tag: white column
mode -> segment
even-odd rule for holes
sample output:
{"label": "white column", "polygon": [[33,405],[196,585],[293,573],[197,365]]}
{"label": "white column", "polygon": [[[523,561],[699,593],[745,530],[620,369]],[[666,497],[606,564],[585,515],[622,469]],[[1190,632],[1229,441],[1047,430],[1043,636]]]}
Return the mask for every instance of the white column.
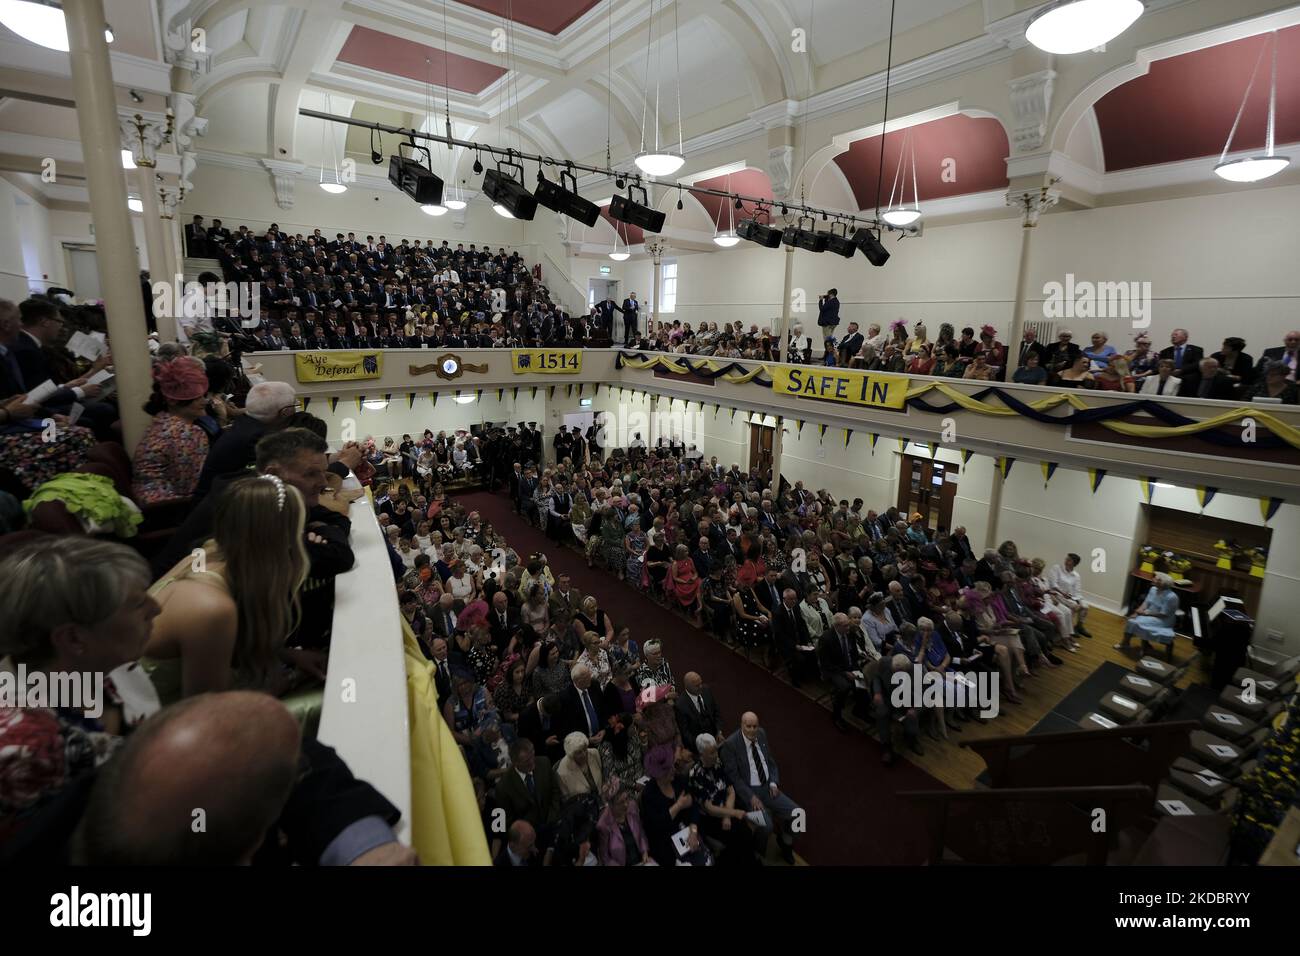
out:
{"label": "white column", "polygon": [[1016,291],[1011,328],[1007,345],[1008,357],[1004,380],[1010,382],[1018,366],[1025,319],[1024,311],[1028,292],[1030,255],[1032,238],[1040,213],[1058,201],[1060,194],[1051,188],[1052,181],[1045,185],[1019,192],[1010,191],[1007,198],[1008,205],[1020,208],[1022,215],[1022,237],[1018,267]]}
{"label": "white column", "polygon": [[128,452],[133,452],[149,424],[143,407],[152,388],[145,318],[139,280],[139,265],[127,203],[126,183],[121,161],[121,145],[114,84],[104,35],[106,23],[102,0],[65,0],[63,7],[67,25],[74,96],[88,186],[91,212],[96,231],[96,260],[113,354],[124,441]]}
{"label": "white column", "polygon": [[792,310],[794,247],[786,245],[785,250],[785,268],[784,275],[782,312],[778,337],[777,357],[779,361],[783,361],[787,358],[785,352],[788,339]]}
{"label": "white column", "polygon": [[998,548],[998,540],[999,522],[1003,488],[1006,482],[995,458],[993,462],[992,481],[990,491],[988,521],[986,528],[985,548]]}

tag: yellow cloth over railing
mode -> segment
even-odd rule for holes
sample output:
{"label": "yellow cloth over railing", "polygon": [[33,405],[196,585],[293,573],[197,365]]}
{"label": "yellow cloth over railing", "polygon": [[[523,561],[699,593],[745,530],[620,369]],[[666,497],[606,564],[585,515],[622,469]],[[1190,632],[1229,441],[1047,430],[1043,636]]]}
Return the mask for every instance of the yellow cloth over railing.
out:
{"label": "yellow cloth over railing", "polygon": [[433,665],[425,658],[408,623],[402,620],[406,664],[410,733],[411,793],[411,841],[422,865],[491,865],[491,858],[470,774],[457,744],[438,707]]}

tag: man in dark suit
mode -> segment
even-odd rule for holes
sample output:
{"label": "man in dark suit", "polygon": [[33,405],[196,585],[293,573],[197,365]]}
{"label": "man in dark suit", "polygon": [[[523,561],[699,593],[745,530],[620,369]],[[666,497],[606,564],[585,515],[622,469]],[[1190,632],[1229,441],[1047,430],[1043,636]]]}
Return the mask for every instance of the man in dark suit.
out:
{"label": "man in dark suit", "polygon": [[822,331],[823,337],[828,339],[833,337],[840,320],[839,310],[840,306],[837,289],[832,288],[823,296],[819,297],[819,312],[817,322]]}
{"label": "man in dark suit", "polygon": [[1200,380],[1194,393],[1195,397],[1208,399],[1229,401],[1236,397],[1237,386],[1232,376],[1221,367],[1217,359],[1204,357],[1199,364]]}
{"label": "man in dark suit", "polygon": [[1032,328],[1025,328],[1022,340],[1019,350],[1016,368],[1021,368],[1025,366],[1030,354],[1037,354],[1041,366],[1045,363],[1047,349],[1036,340],[1036,330]]}
{"label": "man in dark suit", "polygon": [[737,807],[763,814],[764,823],[756,832],[758,848],[765,848],[768,834],[775,828],[778,820],[782,823],[778,837],[782,856],[788,864],[794,864],[793,839],[787,823],[802,812],[796,803],[781,790],[779,768],[769,747],[766,734],[759,724],[758,716],[751,711],[741,716],[740,729],[725,740],[719,749],[726,778],[734,787]]}
{"label": "man in dark suit", "polygon": [[623,314],[624,340],[626,346],[631,347],[635,342],[639,329],[639,319],[640,305],[633,291],[624,301],[619,310]]}
{"label": "man in dark suit", "polygon": [[798,606],[798,592],[792,587],[786,587],[783,592],[781,604],[773,609],[772,631],[774,644],[787,666],[792,685],[796,688],[800,686],[800,679],[803,669],[798,648],[812,643],[804,618]]}
{"label": "man in dark suit", "polygon": [[507,840],[494,859],[494,866],[503,867],[530,866],[542,866],[541,858],[537,852],[537,834],[533,827],[525,820],[517,820],[509,827]]}
{"label": "man in dark suit", "polygon": [[1179,396],[1197,396],[1201,378],[1200,362],[1204,356],[1202,347],[1188,344],[1188,332],[1182,328],[1171,331],[1171,345],[1159,352],[1159,358],[1173,360],[1175,364],[1174,375],[1182,381],[1179,392]]}
{"label": "man in dark suit", "polygon": [[585,734],[589,739],[593,748],[603,739],[606,716],[602,709],[602,696],[593,685],[593,673],[587,665],[580,663],[575,665],[571,673],[572,684],[559,694],[560,704],[557,716],[557,735],[562,742],[567,735],[576,731]]}
{"label": "man in dark suit", "polygon": [[845,336],[839,344],[838,351],[839,361],[841,366],[847,365],[850,359],[860,351],[865,341],[864,337],[859,330],[859,324],[855,322],[850,322]]}
{"label": "man in dark suit", "polygon": [[1271,347],[1264,350],[1256,369],[1256,381],[1262,381],[1264,377],[1264,371],[1271,362],[1282,362],[1287,368],[1287,379],[1295,382],[1297,375],[1297,371],[1300,367],[1300,330],[1293,330],[1285,333],[1282,346]]}
{"label": "man in dark suit", "polygon": [[683,678],[684,693],[678,696],[674,704],[677,723],[684,745],[693,753],[698,754],[696,739],[702,734],[712,735],[716,739],[722,739],[720,711],[713,694],[703,683],[699,673],[689,671]]}
{"label": "man in dark suit", "polygon": [[530,824],[537,833],[539,845],[547,846],[559,816],[560,795],[559,788],[550,759],[537,755],[532,741],[525,737],[518,737],[511,747],[512,769],[496,783],[495,794],[497,803],[505,812],[508,826],[520,820]]}
{"label": "man in dark suit", "polygon": [[833,691],[833,724],[842,731],[850,730],[849,726],[843,719],[843,707],[850,697],[856,698],[855,713],[861,713],[865,691],[856,688],[855,682],[860,679],[866,680],[863,670],[865,662],[863,654],[850,630],[850,620],[846,613],[840,612],[833,615],[831,628],[824,632],[818,642],[818,660],[822,676],[831,684]]}
{"label": "man in dark suit", "polygon": [[567,572],[559,572],[556,581],[556,586],[552,591],[549,600],[551,615],[564,614],[571,615],[576,614],[581,610],[583,595],[578,589],[572,586],[570,576]]}
{"label": "man in dark suit", "polygon": [[503,652],[520,626],[519,611],[510,606],[507,593],[503,590],[498,590],[492,597],[492,607],[488,617],[488,621],[492,642],[499,652]]}
{"label": "man in dark suit", "polygon": [[185,254],[189,257],[207,257],[209,253],[208,231],[203,224],[203,216],[195,215],[191,223],[185,227]]}

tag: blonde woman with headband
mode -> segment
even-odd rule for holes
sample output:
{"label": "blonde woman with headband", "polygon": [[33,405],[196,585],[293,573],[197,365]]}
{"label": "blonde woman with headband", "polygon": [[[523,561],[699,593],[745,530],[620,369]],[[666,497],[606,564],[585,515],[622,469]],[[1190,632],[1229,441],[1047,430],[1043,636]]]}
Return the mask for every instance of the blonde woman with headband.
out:
{"label": "blonde woman with headband", "polygon": [[315,671],[313,663],[296,659],[305,652],[286,649],[283,644],[299,618],[298,591],[306,579],[309,563],[302,541],[306,509],[299,491],[272,475],[242,478],[228,484],[215,508],[213,539],[179,563],[149,590],[161,606],[141,662],[153,682],[163,705],[198,694],[239,688],[264,690],[277,694],[286,688],[281,663],[298,664]]}

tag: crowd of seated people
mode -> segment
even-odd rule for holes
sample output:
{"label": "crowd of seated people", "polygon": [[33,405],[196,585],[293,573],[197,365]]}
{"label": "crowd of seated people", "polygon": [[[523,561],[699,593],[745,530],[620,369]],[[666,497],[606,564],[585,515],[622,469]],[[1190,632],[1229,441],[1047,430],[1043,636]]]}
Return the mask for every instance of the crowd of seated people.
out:
{"label": "crowd of seated people", "polygon": [[[239,863],[411,863],[415,855],[395,839],[398,811],[367,783],[354,779],[338,755],[314,739],[332,627],[335,577],[353,566],[346,481],[356,483],[368,468],[355,442],[330,457],[322,420],[297,410],[292,386],[274,381],[249,385],[219,336],[199,336],[188,346],[151,344],[153,389],[145,408],[152,420],[124,474],[116,398],[87,379],[110,362],[74,358],[62,346],[71,330],[104,333],[103,313],[44,297],[0,305],[0,369],[4,412],[0,437],[0,670],[17,674],[82,675],[104,686],[93,702],[7,697],[0,709],[0,859],[118,864]],[[192,831],[190,809],[207,807],[209,830]],[[46,378],[58,389],[39,402],[27,397]]]}

